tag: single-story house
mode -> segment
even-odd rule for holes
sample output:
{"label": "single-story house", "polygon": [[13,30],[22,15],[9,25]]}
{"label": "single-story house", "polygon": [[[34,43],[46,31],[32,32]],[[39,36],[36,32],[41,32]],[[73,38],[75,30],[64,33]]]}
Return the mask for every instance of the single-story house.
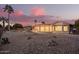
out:
{"label": "single-story house", "polygon": [[57,21],[52,24],[37,24],[33,25],[32,31],[35,32],[68,32],[69,30],[69,23],[67,23],[63,21]]}

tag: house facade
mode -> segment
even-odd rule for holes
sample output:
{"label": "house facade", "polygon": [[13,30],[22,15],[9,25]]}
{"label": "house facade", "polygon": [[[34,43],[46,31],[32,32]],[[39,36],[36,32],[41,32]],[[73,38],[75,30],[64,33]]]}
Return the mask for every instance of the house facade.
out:
{"label": "house facade", "polygon": [[32,31],[35,32],[68,32],[69,30],[69,24],[65,22],[62,21],[58,21],[52,24],[37,24],[33,26]]}

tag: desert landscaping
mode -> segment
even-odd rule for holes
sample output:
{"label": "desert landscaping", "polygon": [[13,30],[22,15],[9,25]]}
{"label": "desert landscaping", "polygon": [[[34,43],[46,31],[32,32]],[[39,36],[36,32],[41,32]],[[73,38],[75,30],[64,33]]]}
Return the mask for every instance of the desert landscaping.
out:
{"label": "desert landscaping", "polygon": [[65,54],[63,53],[68,54],[72,54],[79,53],[79,35],[75,35],[66,33],[36,33],[24,31],[8,31],[4,33],[2,37],[8,37],[8,38],[10,42],[11,43],[7,44],[1,45],[0,49],[0,53],[7,54],[5,53],[16,54]]}
{"label": "desert landscaping", "polygon": [[[26,5],[19,5],[21,4],[16,5],[12,4],[12,5],[7,4],[5,5],[1,5],[1,9],[0,10],[1,14],[0,17],[0,54],[78,54],[79,52],[79,19],[75,18],[75,16],[79,16],[74,12],[79,12],[79,10],[77,11],[76,11],[79,7],[78,7],[74,5],[76,7],[74,8],[71,4],[70,6],[72,7],[70,7],[66,5],[61,5],[59,6],[51,4],[53,5],[40,5],[41,8],[35,7],[34,6],[36,5],[30,5],[32,4]],[[51,13],[55,10],[57,12],[55,13]],[[45,10],[43,10],[42,6],[44,6],[44,9],[47,9]],[[46,10],[49,11],[48,13],[45,13]],[[72,14],[71,10],[73,10],[73,17]],[[68,17],[66,14],[65,16],[65,13],[68,13]],[[54,8],[58,8],[59,9],[52,9]],[[33,7],[28,7],[28,6],[32,6]],[[35,6],[39,6],[38,4]],[[71,13],[69,13],[67,12],[71,12]],[[70,18],[69,16],[70,14]],[[22,9],[24,10],[21,10]],[[60,12],[61,11],[63,12]]]}

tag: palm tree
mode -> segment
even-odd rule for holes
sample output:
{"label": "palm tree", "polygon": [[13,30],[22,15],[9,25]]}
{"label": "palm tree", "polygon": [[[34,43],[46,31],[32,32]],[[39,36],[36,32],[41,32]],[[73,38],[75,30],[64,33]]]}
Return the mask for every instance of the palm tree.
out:
{"label": "palm tree", "polygon": [[37,21],[38,20],[34,20],[35,26],[37,22]]}
{"label": "palm tree", "polygon": [[45,24],[45,22],[43,21],[40,23]]}
{"label": "palm tree", "polygon": [[2,21],[3,25],[3,31],[5,28],[5,21],[6,23],[8,19],[5,17],[0,17],[0,21]]}
{"label": "palm tree", "polygon": [[15,12],[14,11],[14,10],[11,5],[5,5],[4,9],[3,7],[5,13],[6,11],[8,14],[8,30],[10,30],[10,19],[9,21],[10,17],[10,14]]}

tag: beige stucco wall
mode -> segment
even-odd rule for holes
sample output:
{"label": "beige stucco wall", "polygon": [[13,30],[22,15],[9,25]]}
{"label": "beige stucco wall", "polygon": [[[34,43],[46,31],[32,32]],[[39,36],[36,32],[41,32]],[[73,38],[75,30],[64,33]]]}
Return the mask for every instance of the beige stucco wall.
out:
{"label": "beige stucco wall", "polygon": [[32,31],[35,32],[68,32],[69,30],[69,26],[67,25],[47,25],[43,24],[45,25],[40,24],[42,25],[37,25],[33,27]]}

